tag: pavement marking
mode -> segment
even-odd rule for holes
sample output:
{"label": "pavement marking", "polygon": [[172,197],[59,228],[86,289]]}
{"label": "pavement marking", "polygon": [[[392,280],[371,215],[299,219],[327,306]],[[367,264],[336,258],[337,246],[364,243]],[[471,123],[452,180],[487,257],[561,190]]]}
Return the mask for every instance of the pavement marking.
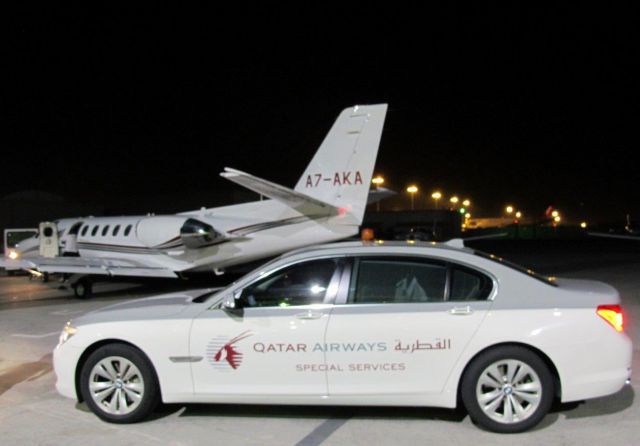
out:
{"label": "pavement marking", "polygon": [[12,334],[10,335],[14,337],[29,338],[43,338],[58,335],[60,334],[60,330],[55,332],[48,333],[42,334],[24,334],[20,333]]}
{"label": "pavement marking", "polygon": [[349,418],[330,418],[322,423],[296,444],[295,446],[317,446],[324,442],[329,436],[349,420]]}

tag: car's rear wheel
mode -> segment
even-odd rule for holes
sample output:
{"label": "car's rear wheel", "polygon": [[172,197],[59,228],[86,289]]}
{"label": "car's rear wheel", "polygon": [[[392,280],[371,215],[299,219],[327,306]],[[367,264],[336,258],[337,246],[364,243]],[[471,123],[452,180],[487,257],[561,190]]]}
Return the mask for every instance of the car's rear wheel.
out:
{"label": "car's rear wheel", "polygon": [[463,377],[461,391],[462,400],[473,421],[482,427],[491,431],[503,433],[516,433],[529,429],[539,423],[548,412],[553,401],[554,393],[553,377],[544,361],[535,353],[523,347],[515,346],[504,346],[487,351],[475,359],[469,366]]}
{"label": "car's rear wheel", "polygon": [[159,400],[159,390],[154,370],[145,355],[134,347],[124,344],[109,344],[99,348],[91,354],[83,366],[80,378],[82,396],[92,411],[103,420],[116,423],[130,423],[139,421],[149,416],[158,404]]}

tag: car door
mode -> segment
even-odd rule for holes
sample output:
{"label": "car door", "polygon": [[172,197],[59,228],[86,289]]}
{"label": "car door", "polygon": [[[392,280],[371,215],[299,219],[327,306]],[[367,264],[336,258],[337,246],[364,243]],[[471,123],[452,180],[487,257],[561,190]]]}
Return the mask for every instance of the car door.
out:
{"label": "car door", "polygon": [[361,394],[375,395],[437,393],[441,391],[452,368],[489,310],[496,282],[487,275],[464,266],[427,258],[397,257],[362,257],[353,260],[349,290],[338,301],[331,315],[326,338],[329,396]]}
{"label": "car door", "polygon": [[[194,320],[190,336],[191,355],[202,357],[201,361],[192,363],[194,389],[197,395],[220,397],[226,395],[326,395],[326,374],[324,368],[324,352],[316,346],[323,341],[341,270],[340,261],[332,259],[321,259],[302,262],[276,269],[255,279],[247,285],[232,291],[239,298],[235,301],[244,308],[231,311],[215,307],[203,312]],[[312,368],[304,369],[300,364],[313,364]]]}

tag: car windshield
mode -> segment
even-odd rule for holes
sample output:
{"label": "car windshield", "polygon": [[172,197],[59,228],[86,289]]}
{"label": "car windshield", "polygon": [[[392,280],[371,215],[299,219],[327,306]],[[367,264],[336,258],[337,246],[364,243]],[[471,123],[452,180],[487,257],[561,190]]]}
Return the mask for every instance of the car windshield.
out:
{"label": "car windshield", "polygon": [[527,268],[506,260],[498,256],[480,251],[474,250],[473,253],[478,256],[501,264],[517,271],[523,273],[548,285],[556,287],[558,286],[555,282],[555,278],[537,273],[531,269]]}

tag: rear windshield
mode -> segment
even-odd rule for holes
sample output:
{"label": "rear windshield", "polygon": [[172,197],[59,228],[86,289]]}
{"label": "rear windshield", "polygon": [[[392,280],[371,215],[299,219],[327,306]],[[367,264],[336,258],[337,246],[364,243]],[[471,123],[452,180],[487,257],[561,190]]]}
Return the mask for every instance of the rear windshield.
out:
{"label": "rear windshield", "polygon": [[558,286],[555,282],[555,278],[547,276],[545,276],[535,272],[532,270],[508,261],[498,256],[480,251],[475,251],[474,249],[474,254],[478,256],[501,264],[517,271],[523,273],[548,285],[556,287]]}

